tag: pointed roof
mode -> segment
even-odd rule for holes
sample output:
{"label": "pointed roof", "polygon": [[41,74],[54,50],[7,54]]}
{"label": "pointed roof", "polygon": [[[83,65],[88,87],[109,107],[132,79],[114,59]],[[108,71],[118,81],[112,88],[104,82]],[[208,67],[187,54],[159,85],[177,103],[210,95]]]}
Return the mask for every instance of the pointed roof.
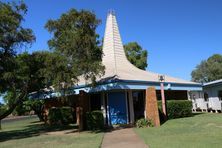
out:
{"label": "pointed roof", "polygon": [[[104,38],[103,45],[103,51],[104,57],[103,55],[102,62],[104,66],[105,64],[105,75],[100,79],[113,78],[123,80],[143,81],[152,82],[159,82],[159,74],[148,71],[142,70],[136,67],[128,61],[124,51],[124,49],[119,31],[116,18],[115,13],[114,11],[110,11],[107,16],[107,20],[106,25]],[[165,82],[171,83],[190,84],[198,84],[196,83],[168,76],[165,75]],[[81,79],[79,84],[83,84]]]}

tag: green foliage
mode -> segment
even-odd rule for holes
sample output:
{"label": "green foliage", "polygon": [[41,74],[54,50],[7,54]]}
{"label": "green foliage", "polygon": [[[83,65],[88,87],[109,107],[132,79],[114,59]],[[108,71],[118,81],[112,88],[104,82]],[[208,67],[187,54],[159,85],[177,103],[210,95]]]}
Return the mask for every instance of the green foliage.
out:
{"label": "green foliage", "polygon": [[6,3],[0,2],[0,38],[0,53],[8,56],[11,56],[16,54],[16,49],[20,48],[21,46],[27,43],[32,43],[32,42],[35,38],[31,29],[24,28],[21,26],[22,22],[24,19],[24,15],[26,14],[27,10],[27,8],[25,4],[21,2],[22,3]]}
{"label": "green foliage", "polygon": [[33,34],[32,30],[27,28],[23,28],[21,24],[27,11],[26,5],[23,3],[6,3],[0,2],[0,83],[0,93],[3,93],[12,89],[17,83],[17,76],[15,73],[18,68],[19,68],[17,64],[16,63],[15,58],[17,51],[22,49],[23,45],[31,44],[35,39],[35,37]]}
{"label": "green foliage", "polygon": [[48,117],[50,124],[54,125],[55,124],[62,124],[62,120],[61,122],[62,118],[62,116],[60,108],[52,108],[48,110],[50,111],[49,112]]}
{"label": "green foliage", "polygon": [[220,54],[214,54],[206,60],[200,61],[202,62],[198,65],[196,67],[192,72],[191,74],[192,76],[192,80],[196,82],[205,83],[203,82],[208,82],[220,79],[222,79],[222,55]]}
{"label": "green foliage", "polygon": [[8,108],[6,112],[0,115],[0,120],[11,114],[17,105],[21,103],[26,96],[28,92],[30,87],[28,86],[27,77],[31,77],[30,73],[26,74],[25,71],[19,71],[23,65],[17,62],[17,52],[22,50],[23,47],[28,47],[24,45],[29,45],[36,39],[31,29],[25,28],[22,27],[22,22],[24,21],[24,17],[27,11],[27,7],[23,2],[19,3],[13,2],[0,2],[0,93],[4,94],[5,93],[10,93],[8,103]]}
{"label": "green foliage", "polygon": [[[167,105],[167,111],[168,119],[181,118],[186,117],[188,117],[192,116],[192,102],[187,100],[167,100],[166,107]],[[158,106],[160,110],[161,112],[162,110],[162,102],[160,101],[158,101]]]}
{"label": "green foliage", "polygon": [[153,120],[142,118],[136,121],[136,127],[139,128],[151,127],[155,126],[154,125],[152,121]]}
{"label": "green foliage", "polygon": [[[27,99],[24,97],[21,102],[17,103],[17,104],[14,109],[11,113],[12,115],[17,116],[25,115],[29,114],[30,110],[30,107],[25,105],[24,101]],[[5,101],[5,107],[6,105],[7,109],[12,108],[12,107],[16,101],[16,93],[11,91],[8,91],[3,97],[4,103]],[[6,109],[5,111],[7,111]]]}
{"label": "green foliage", "polygon": [[19,116],[28,115],[30,111],[30,110],[29,106],[27,106],[23,103],[22,103],[18,105],[15,109],[13,113],[15,115]]}
{"label": "green foliage", "polygon": [[146,50],[141,47],[137,42],[131,42],[129,43],[125,45],[124,44],[124,49],[128,60],[134,65],[140,69],[141,69],[145,70],[147,66],[147,58],[148,54]]}
{"label": "green foliage", "polygon": [[[18,75],[23,75],[23,78],[27,78],[25,80],[30,83],[30,87],[29,88],[30,92],[37,91],[43,88],[52,86],[53,84],[57,89],[56,85],[57,86],[61,86],[61,82],[66,82],[65,76],[71,83],[71,78],[75,78],[75,76],[70,74],[71,72],[67,60],[67,58],[56,53],[45,51],[37,51],[39,52],[34,52],[31,54],[25,53],[18,55],[17,60],[21,67],[18,71]],[[62,89],[63,88],[59,87],[57,88]],[[67,77],[68,75],[71,77]]]}
{"label": "green foliage", "polygon": [[87,112],[86,115],[86,119],[87,129],[90,130],[100,130],[104,129],[104,120],[103,113],[100,111],[93,111],[91,112]]}
{"label": "green foliage", "polygon": [[72,113],[73,115],[72,108],[70,107],[63,107],[62,106],[61,111],[63,117],[62,122],[64,124],[72,123],[73,121],[73,117]]}
{"label": "green foliage", "polygon": [[49,116],[48,114],[49,121],[51,125],[62,124],[64,124],[65,125],[73,122],[72,109],[71,107],[52,107],[54,108],[50,108],[49,111]]}
{"label": "green foliage", "polygon": [[30,54],[26,52],[17,55],[17,50],[22,50],[23,45],[29,45],[36,39],[31,29],[23,28],[21,24],[27,11],[26,5],[23,2],[19,3],[6,3],[0,2],[0,79],[0,93],[7,93],[7,98],[9,110],[0,117],[1,120],[8,115],[20,104],[26,100],[29,93],[37,91],[42,91],[43,88],[48,88],[52,85],[59,90],[64,92],[78,81],[77,76],[83,75],[87,79],[91,79],[94,83],[97,76],[101,76],[104,72],[104,68],[101,63],[102,51],[99,47],[98,35],[96,33],[96,29],[100,22],[93,13],[84,10],[78,11],[72,9],[67,13],[63,14],[58,20],[49,20],[46,25],[49,32],[53,34],[52,38],[48,43],[53,52],[45,52],[41,51]]}
{"label": "green foliage", "polygon": [[[54,67],[61,68],[62,66],[58,67],[59,63],[61,66],[63,61],[56,57],[58,56],[50,52],[46,52],[38,51],[39,52],[34,52],[31,54],[27,54],[29,53],[25,52],[14,57],[17,67],[14,72],[15,77],[14,78],[14,86],[10,89],[12,90],[8,89],[8,90],[4,96],[4,99],[8,107],[12,107],[15,103],[17,100],[16,96],[19,96],[21,91],[24,91],[24,87],[24,86],[28,86],[25,90],[27,94],[35,91],[39,91],[43,88],[51,86],[53,84],[52,81],[55,78],[54,75],[55,70],[53,70]],[[28,99],[25,95],[20,103],[21,104]]]}
{"label": "green foliage", "polygon": [[76,82],[76,76],[83,75],[85,79],[91,79],[94,83],[97,75],[100,76],[104,73],[104,68],[101,63],[102,55],[102,50],[99,46],[98,36],[96,33],[96,29],[100,22],[96,17],[94,13],[84,10],[79,11],[72,9],[66,13],[62,14],[60,18],[56,20],[50,20],[46,23],[45,27],[49,32],[53,34],[53,38],[48,41],[48,44],[51,50],[66,58],[68,67],[69,69],[69,73],[63,72],[63,82],[67,82],[65,84],[74,83],[70,81],[70,78]]}
{"label": "green foliage", "polygon": [[[19,116],[28,114],[30,111],[30,107],[26,105],[23,101],[24,101],[27,99],[25,98],[24,97],[22,102],[18,103],[13,112],[12,111],[12,115]],[[15,93],[11,91],[8,91],[3,97],[5,103],[7,107],[8,108],[9,108],[13,105],[16,100]]]}
{"label": "green foliage", "polygon": [[0,103],[0,115],[7,110],[7,106],[3,104]]}
{"label": "green foliage", "polygon": [[45,101],[44,100],[36,99],[30,99],[28,100],[23,103],[26,108],[28,107],[35,112],[35,115],[36,113],[40,121],[44,121],[44,105]]}
{"label": "green foliage", "polygon": [[[24,85],[28,86],[28,88],[26,88],[27,93],[30,93],[36,91],[41,91],[42,88],[49,87],[54,84],[61,82],[62,82],[63,78],[64,75],[59,72],[64,72],[69,73],[66,70],[68,66],[66,62],[66,58],[63,57],[51,52],[43,51],[39,51],[37,52],[33,52],[32,54],[28,54],[27,52],[20,54],[15,57],[15,61],[18,67],[15,71],[16,79],[15,77],[16,82],[14,90],[7,91],[6,96],[5,94],[4,99],[8,106],[10,107],[15,104],[16,100],[16,96],[20,95],[19,94],[20,89],[22,89]],[[41,121],[42,119],[43,121],[42,114],[42,109],[43,105],[41,102],[37,102],[32,100],[33,104],[32,103],[28,103],[37,114]],[[22,102],[27,101],[27,97],[25,96],[19,104],[16,105],[22,104]],[[17,107],[19,113],[20,110],[21,112],[21,107]],[[59,79],[61,81],[56,81]],[[25,107],[24,105],[21,106]],[[71,76],[70,79],[71,81]]]}
{"label": "green foliage", "polygon": [[15,97],[14,99],[14,95],[13,92],[9,91],[7,93],[6,92],[4,96],[3,94],[3,99],[5,103],[7,106],[11,106],[13,104]]}

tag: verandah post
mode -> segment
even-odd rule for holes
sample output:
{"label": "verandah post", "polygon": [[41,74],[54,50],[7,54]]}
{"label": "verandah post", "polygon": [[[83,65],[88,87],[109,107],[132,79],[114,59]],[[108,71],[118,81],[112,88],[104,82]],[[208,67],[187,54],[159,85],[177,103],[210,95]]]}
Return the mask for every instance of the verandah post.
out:
{"label": "verandah post", "polygon": [[157,102],[156,91],[155,87],[150,87],[146,89],[146,104],[145,108],[146,112],[146,119],[148,119],[152,120],[152,121],[155,127],[156,125],[156,127],[160,126],[160,122],[159,115],[158,106]]}

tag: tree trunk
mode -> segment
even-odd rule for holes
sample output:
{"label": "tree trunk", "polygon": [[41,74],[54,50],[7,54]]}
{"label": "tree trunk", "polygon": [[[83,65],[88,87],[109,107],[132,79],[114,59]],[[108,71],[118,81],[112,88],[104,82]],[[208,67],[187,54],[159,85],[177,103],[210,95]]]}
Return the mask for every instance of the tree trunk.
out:
{"label": "tree trunk", "polygon": [[35,112],[35,115],[36,113],[40,121],[45,121],[44,118],[44,103],[40,103],[38,104],[30,105],[31,109]]}
{"label": "tree trunk", "polygon": [[44,121],[44,119],[43,110],[38,110],[34,108],[31,108],[34,110],[38,117],[40,121]]}
{"label": "tree trunk", "polygon": [[23,102],[23,98],[28,94],[26,92],[22,92],[16,100],[9,108],[9,109],[2,114],[0,116],[0,120],[4,119],[6,117],[12,113],[13,111],[17,106],[18,105]]}

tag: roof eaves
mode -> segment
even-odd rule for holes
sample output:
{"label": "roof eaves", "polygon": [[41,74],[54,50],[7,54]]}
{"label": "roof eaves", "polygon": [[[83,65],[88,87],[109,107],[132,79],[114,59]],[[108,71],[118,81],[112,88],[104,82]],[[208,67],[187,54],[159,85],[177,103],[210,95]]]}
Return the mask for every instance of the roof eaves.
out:
{"label": "roof eaves", "polygon": [[[160,83],[160,82],[153,81],[149,81],[135,80],[127,80],[119,79],[115,78],[117,79],[110,79],[106,81],[98,82],[97,85],[101,85],[106,84],[118,82],[128,83],[132,83],[137,84],[135,83],[139,84],[137,83],[144,84],[152,84],[156,85]],[[202,87],[202,84],[200,83],[179,83],[169,82],[165,82],[163,83],[168,84],[180,86],[195,86]],[[75,86],[72,88],[76,89],[88,87],[91,85],[85,84],[81,85]]]}

